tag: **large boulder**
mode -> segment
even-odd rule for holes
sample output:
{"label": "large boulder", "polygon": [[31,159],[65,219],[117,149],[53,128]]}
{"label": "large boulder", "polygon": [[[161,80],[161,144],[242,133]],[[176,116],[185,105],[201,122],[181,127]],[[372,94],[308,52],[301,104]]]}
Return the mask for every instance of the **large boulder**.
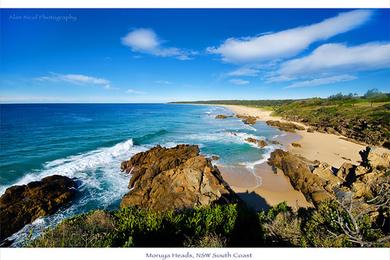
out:
{"label": "large boulder", "polygon": [[215,203],[229,203],[237,200],[237,196],[223,179],[218,169],[211,164],[211,160],[199,154],[199,150],[198,146],[192,145],[179,145],[173,148],[164,148],[160,146],[156,146],[148,151],[134,155],[130,160],[122,163],[122,170],[131,173],[132,177],[129,184],[131,191],[124,196],[121,203],[121,207],[137,206],[160,211],[175,209],[191,208],[196,206],[209,205]]}
{"label": "large boulder", "polygon": [[59,208],[71,201],[76,191],[76,183],[71,179],[64,176],[54,175],[42,179],[41,181],[37,181],[31,182],[26,185],[13,186],[7,189],[4,194],[0,197],[0,240],[1,240],[11,235],[19,230],[25,225],[31,223],[38,218],[55,213]]}
{"label": "large boulder", "polygon": [[321,202],[333,198],[323,187],[323,182],[318,175],[312,173],[309,167],[303,160],[296,156],[288,152],[278,149],[272,152],[268,162],[273,166],[278,168],[282,170],[285,175],[289,178],[292,185],[295,189],[301,191],[307,200],[317,204]]}

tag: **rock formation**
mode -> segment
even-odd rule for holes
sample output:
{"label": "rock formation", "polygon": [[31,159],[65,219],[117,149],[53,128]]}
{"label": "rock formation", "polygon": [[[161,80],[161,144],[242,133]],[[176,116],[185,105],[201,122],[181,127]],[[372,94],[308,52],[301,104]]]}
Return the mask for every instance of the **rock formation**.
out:
{"label": "rock formation", "polygon": [[212,155],[211,158],[212,161],[219,160],[220,158],[220,157],[216,155]]}
{"label": "rock formation", "polygon": [[369,147],[366,147],[366,149],[360,152],[360,153],[362,160],[362,165],[368,167],[372,169],[380,169],[378,170],[385,169],[390,169],[390,154],[385,152],[381,152],[377,149]]}
{"label": "rock formation", "polygon": [[364,197],[368,199],[371,199],[377,195],[379,189],[386,192],[389,202],[390,200],[390,175],[388,174],[390,167],[390,153],[383,150],[380,153],[377,149],[368,147],[364,150],[360,151],[360,153],[362,160],[361,164],[357,166],[353,164],[350,168],[350,171],[347,180],[344,184],[354,192],[354,197],[359,198]]}
{"label": "rock formation", "polygon": [[271,153],[271,157],[269,159],[269,164],[282,170],[285,175],[289,178],[292,185],[295,189],[301,191],[308,201],[310,201],[316,204],[322,201],[332,198],[330,194],[324,189],[323,185],[323,181],[316,175],[311,172],[307,164],[302,160],[298,157],[288,152],[278,149]]}
{"label": "rock formation", "polygon": [[336,174],[336,176],[343,180],[345,181],[343,182],[352,182],[352,179],[354,179],[354,174],[356,166],[348,162],[344,162],[338,170]]}
{"label": "rock formation", "polygon": [[269,164],[282,170],[285,175],[289,178],[291,183],[294,188],[302,192],[307,199],[315,204],[324,200],[337,197],[337,192],[350,193],[354,199],[364,198],[371,201],[379,195],[384,196],[390,201],[390,194],[388,191],[390,187],[390,176],[388,175],[390,154],[384,151],[380,152],[374,149],[368,147],[360,153],[363,162],[359,165],[354,165],[346,161],[338,170],[325,163],[314,162],[309,166],[307,162],[301,158],[288,152],[280,150],[276,150],[270,155]]}
{"label": "rock formation", "polygon": [[256,124],[257,118],[253,116],[252,116],[236,115],[236,117],[241,119],[243,123],[250,125],[252,125]]}
{"label": "rock formation", "polygon": [[332,193],[335,187],[339,187],[344,181],[345,180],[338,178],[340,177],[335,176],[332,170],[332,167],[326,163],[319,163],[319,164],[315,166],[313,170],[311,171],[321,179],[324,189],[331,193]]}
{"label": "rock formation", "polygon": [[64,176],[54,175],[42,179],[41,181],[37,181],[31,182],[26,185],[13,186],[7,189],[0,199],[0,240],[1,240],[11,235],[19,230],[25,225],[31,223],[38,218],[55,213],[60,207],[71,201],[76,191],[76,183],[71,179]]}
{"label": "rock formation", "polygon": [[134,206],[138,206],[160,211],[187,208],[204,205],[209,205],[215,203],[227,203],[238,200],[235,194],[223,179],[218,169],[211,164],[211,160],[199,154],[199,148],[195,145],[179,145],[173,148],[164,148],[160,146],[156,146],[148,151],[136,154],[129,160],[122,163],[121,170],[132,174],[129,185],[131,191],[124,196],[121,203],[121,207]]}
{"label": "rock formation", "polygon": [[295,132],[295,130],[304,130],[306,129],[302,126],[289,122],[283,122],[275,120],[270,120],[266,121],[267,125],[278,128],[280,130],[288,132]]}
{"label": "rock formation", "polygon": [[247,142],[253,143],[260,147],[261,148],[262,148],[268,145],[266,141],[260,139],[256,139],[251,137],[247,138],[244,140]]}
{"label": "rock formation", "polygon": [[312,127],[308,127],[307,130],[307,132],[312,133],[314,133],[314,129]]}
{"label": "rock formation", "polygon": [[217,119],[225,119],[230,117],[232,116],[222,115],[224,114],[220,114],[214,117]]}

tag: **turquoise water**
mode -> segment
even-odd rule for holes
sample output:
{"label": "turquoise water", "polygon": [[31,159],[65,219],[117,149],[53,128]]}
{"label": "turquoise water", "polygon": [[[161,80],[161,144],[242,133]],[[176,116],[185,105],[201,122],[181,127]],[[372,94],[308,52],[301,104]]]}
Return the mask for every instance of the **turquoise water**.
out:
{"label": "turquoise water", "polygon": [[18,104],[0,105],[1,118],[0,125],[0,194],[3,194],[6,188],[12,185],[23,184],[54,174],[63,175],[77,179],[80,191],[71,206],[51,216],[38,220],[13,236],[17,241],[22,241],[31,228],[34,234],[38,234],[42,229],[55,224],[67,217],[98,208],[110,209],[118,207],[121,198],[128,190],[129,176],[120,172],[120,163],[138,152],[144,151],[158,144],[169,147],[184,143],[200,145],[201,153],[208,155],[217,155],[221,158],[215,164],[233,165],[241,164],[251,167],[265,160],[274,147],[270,146],[261,149],[244,141],[248,137],[257,137],[269,139],[282,133],[260,122],[253,126],[244,125],[238,118],[230,118],[222,120],[215,119],[216,114],[233,114],[223,107],[170,104]]}

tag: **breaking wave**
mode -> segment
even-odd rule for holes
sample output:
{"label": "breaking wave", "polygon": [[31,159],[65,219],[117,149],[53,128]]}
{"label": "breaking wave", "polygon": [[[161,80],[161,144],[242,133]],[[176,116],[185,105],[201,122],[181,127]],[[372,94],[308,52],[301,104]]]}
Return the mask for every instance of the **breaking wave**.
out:
{"label": "breaking wave", "polygon": [[[29,173],[12,185],[18,185],[25,184],[29,182],[39,180],[45,177],[56,174],[74,178],[79,184],[77,196],[70,206],[61,210],[53,215],[38,219],[31,224],[26,226],[21,230],[10,237],[10,239],[15,240],[13,246],[19,246],[23,244],[29,234],[33,234],[33,238],[40,234],[46,228],[57,224],[64,219],[71,216],[97,208],[103,208],[116,207],[122,197],[128,190],[127,185],[129,181],[129,176],[120,172],[120,163],[129,158],[136,153],[147,150],[147,147],[133,145],[133,140],[131,139],[109,147],[101,148],[85,153],[51,161],[45,164],[40,172],[33,173]],[[1,195],[7,187],[4,186],[1,189]]]}

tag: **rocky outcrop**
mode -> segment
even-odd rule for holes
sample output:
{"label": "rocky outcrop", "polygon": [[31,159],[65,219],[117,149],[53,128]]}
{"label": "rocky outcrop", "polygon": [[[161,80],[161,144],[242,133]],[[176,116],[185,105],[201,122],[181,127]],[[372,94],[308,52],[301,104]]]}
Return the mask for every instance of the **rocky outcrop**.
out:
{"label": "rocky outcrop", "polygon": [[132,177],[129,184],[131,191],[124,196],[121,203],[121,207],[133,206],[137,206],[160,211],[175,209],[191,208],[196,206],[209,205],[215,203],[227,203],[238,200],[235,194],[223,179],[218,169],[212,165],[210,159],[200,155],[198,146],[194,145],[179,145],[173,148],[164,148],[160,146],[156,146],[148,151],[136,154],[130,160],[123,162],[121,166],[122,170],[132,174]]}
{"label": "rocky outcrop", "polygon": [[241,119],[243,123],[250,125],[252,125],[256,124],[257,118],[253,116],[237,115],[236,116],[236,117]]}
{"label": "rocky outcrop", "polygon": [[188,160],[188,159],[199,155],[199,149],[197,146],[181,145],[177,145],[174,149],[170,149],[164,148],[160,146],[156,146],[148,151],[139,153],[134,155],[130,160],[122,162],[121,166],[121,170],[127,173],[131,173],[132,177],[129,183],[129,188],[133,187],[135,182],[141,177],[146,174],[152,178],[159,173],[178,166]]}
{"label": "rocky outcrop", "polygon": [[302,147],[301,144],[293,142],[294,143],[291,143],[292,146],[296,148],[301,148]]}
{"label": "rocky outcrop", "polygon": [[312,128],[314,133],[314,130],[321,133],[325,133],[329,134],[340,135],[340,133],[332,127],[315,127],[315,126]]}
{"label": "rocky outcrop", "polygon": [[295,189],[301,191],[308,201],[310,201],[316,204],[325,200],[333,198],[324,188],[323,185],[323,181],[316,175],[312,173],[308,165],[302,160],[298,157],[288,152],[278,149],[272,152],[268,162],[273,166],[278,168],[282,170],[285,175],[289,178],[292,185]]}
{"label": "rocky outcrop", "polygon": [[304,130],[306,129],[302,126],[289,122],[283,122],[275,120],[270,120],[266,121],[267,125],[278,128],[280,130],[288,132],[294,132],[297,130]]}
{"label": "rocky outcrop", "polygon": [[377,149],[369,147],[366,147],[366,149],[360,152],[360,153],[362,160],[362,165],[368,167],[372,169],[380,169],[378,170],[385,169],[390,169],[390,153],[381,151]]}
{"label": "rocky outcrop", "polygon": [[[304,159],[290,153],[279,150],[274,151],[269,159],[269,163],[275,167],[280,168],[287,177],[289,177],[291,183],[294,188],[301,191],[307,199],[315,204],[324,200],[336,197],[339,191],[352,194],[352,198],[357,199],[365,198],[367,200],[372,200],[380,194],[383,198],[384,187],[390,187],[390,176],[386,173],[389,169],[388,164],[389,153],[382,150],[379,151],[368,147],[360,153],[362,158],[362,162],[359,166],[346,162],[338,169],[334,168],[327,164],[318,162],[308,164]],[[390,196],[388,192],[384,196]]]}
{"label": "rocky outcrop", "polygon": [[336,176],[343,180],[346,182],[352,183],[355,177],[355,172],[356,166],[348,162],[344,162],[338,170],[336,174]]}
{"label": "rocky outcrop", "polygon": [[224,114],[220,114],[214,117],[217,119],[225,119],[230,117],[232,116],[222,115]]}
{"label": "rocky outcrop", "polygon": [[314,129],[312,127],[308,127],[307,130],[307,132],[312,133],[314,133]]}
{"label": "rocky outcrop", "polygon": [[0,199],[0,240],[1,240],[11,235],[19,230],[25,225],[33,222],[35,219],[55,213],[59,208],[71,201],[76,191],[76,183],[71,179],[64,176],[54,175],[42,179],[41,181],[37,181],[31,182],[26,185],[13,186],[7,189]]}
{"label": "rocky outcrop", "polygon": [[321,179],[323,188],[331,193],[332,193],[335,187],[339,187],[343,182],[344,184],[344,180],[339,178],[340,177],[335,176],[332,170],[332,167],[326,163],[320,163],[314,167],[312,171],[312,173],[316,175]]}
{"label": "rocky outcrop", "polygon": [[245,141],[248,142],[253,143],[260,147],[261,148],[263,148],[268,145],[266,141],[263,140],[250,137],[248,138],[246,138]]}
{"label": "rocky outcrop", "polygon": [[383,191],[383,187],[387,187],[390,186],[390,177],[388,174],[390,167],[390,154],[388,151],[375,149],[376,148],[366,147],[367,148],[359,152],[362,159],[361,164],[357,166],[355,165],[350,166],[349,176],[348,174],[347,181],[343,184],[350,188],[353,193],[354,191],[354,197],[359,198],[364,197],[368,199],[372,199],[374,197],[378,194],[378,189]]}

